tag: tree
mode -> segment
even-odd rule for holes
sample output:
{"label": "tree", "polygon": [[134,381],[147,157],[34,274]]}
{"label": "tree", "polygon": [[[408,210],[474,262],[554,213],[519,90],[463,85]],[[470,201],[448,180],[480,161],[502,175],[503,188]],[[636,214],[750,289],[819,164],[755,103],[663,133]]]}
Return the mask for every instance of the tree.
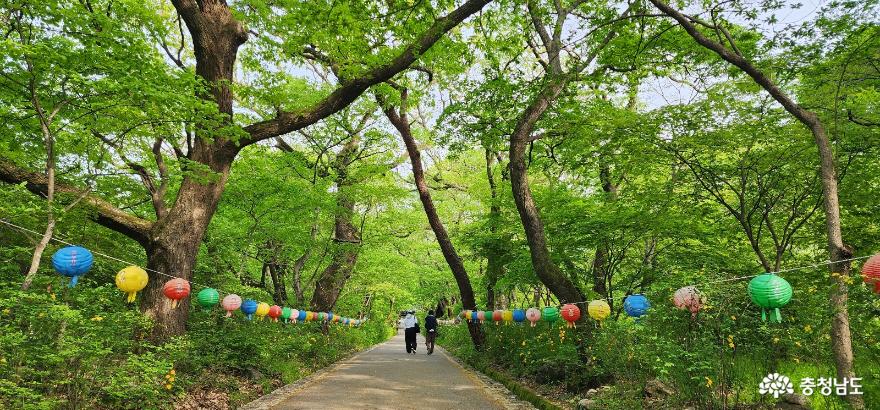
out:
{"label": "tree", "polygon": [[[734,38],[721,23],[710,24],[686,15],[659,0],[650,0],[658,9],[672,18],[700,45],[714,52],[724,60],[738,68],[748,75],[796,119],[809,129],[812,134],[818,150],[826,225],[830,275],[834,286],[830,299],[831,306],[833,310],[832,333],[832,348],[835,354],[835,361],[838,377],[854,378],[852,347],[847,304],[848,294],[848,283],[851,267],[852,252],[844,243],[842,237],[837,175],[834,153],[822,122],[816,114],[800,105],[762,70],[755,66],[737,47]],[[712,40],[696,28],[698,24],[711,30],[718,34],[719,41]],[[848,395],[848,399],[855,408],[865,407],[859,395]]]}
{"label": "tree", "polygon": [[[184,164],[184,173],[171,206],[167,206],[162,187],[167,187],[163,153],[159,150],[153,157],[163,183],[155,184],[150,175],[138,172],[154,200],[155,221],[132,215],[96,196],[86,197],[82,203],[91,205],[96,222],[124,234],[142,245],[147,255],[147,268],[190,280],[200,243],[218,204],[234,160],[244,147],[305,128],[348,106],[371,86],[389,79],[407,68],[450,30],[487,4],[490,0],[469,0],[448,14],[425,25],[421,32],[410,37],[404,46],[383,53],[392,55],[361,69],[349,69],[337,88],[307,106],[291,110],[278,110],[272,118],[260,120],[240,128],[234,122],[234,101],[232,87],[239,49],[248,39],[249,32],[226,2],[183,0],[174,0],[172,4],[187,28],[195,63],[195,75],[205,87],[196,87],[197,95],[215,114],[187,128],[186,152],[173,142],[177,159]],[[143,311],[155,321],[151,336],[154,341],[183,333],[189,306],[172,310],[171,303],[161,293],[162,281],[152,280],[144,293],[141,304]],[[32,192],[39,193],[46,191],[47,181],[8,160],[4,158],[0,178],[7,183],[27,183]],[[62,191],[79,191],[73,184],[60,184],[55,188]],[[167,138],[159,137],[154,145],[161,148]],[[118,139],[126,134],[118,129],[112,131]],[[132,162],[130,168],[146,168]],[[41,16],[30,16],[35,23]]]}

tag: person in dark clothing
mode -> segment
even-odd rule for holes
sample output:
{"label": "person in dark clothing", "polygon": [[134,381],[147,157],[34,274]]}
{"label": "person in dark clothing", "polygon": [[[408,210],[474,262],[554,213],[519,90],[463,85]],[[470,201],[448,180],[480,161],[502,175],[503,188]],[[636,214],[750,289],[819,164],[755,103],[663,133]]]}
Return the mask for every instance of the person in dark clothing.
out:
{"label": "person in dark clothing", "polygon": [[435,341],[437,333],[438,323],[433,311],[434,310],[429,310],[428,315],[425,319],[425,327],[426,331],[425,336],[427,350],[427,354],[430,355],[433,353]]}

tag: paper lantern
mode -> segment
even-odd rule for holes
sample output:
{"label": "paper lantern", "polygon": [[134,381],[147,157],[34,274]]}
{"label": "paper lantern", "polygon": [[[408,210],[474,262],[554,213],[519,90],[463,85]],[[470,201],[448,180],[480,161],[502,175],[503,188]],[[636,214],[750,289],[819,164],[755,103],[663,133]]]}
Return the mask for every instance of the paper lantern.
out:
{"label": "paper lantern", "polygon": [[168,298],[172,300],[172,308],[176,308],[179,304],[180,300],[190,295],[190,282],[180,278],[175,278],[166,282],[163,286],[163,294]]}
{"label": "paper lantern", "polygon": [[540,310],[536,308],[529,308],[526,312],[526,316],[527,320],[531,323],[531,327],[535,327],[536,326],[536,322],[540,320],[542,315]]}
{"label": "paper lantern", "polygon": [[293,315],[294,310],[288,307],[285,307],[281,309],[280,318],[281,318],[283,323],[289,323],[292,317],[295,318]]}
{"label": "paper lantern", "polygon": [[484,320],[487,321],[491,321],[493,318],[493,311],[488,311],[488,310],[483,312],[484,314]]}
{"label": "paper lantern", "polygon": [[336,316],[331,312],[327,312],[326,320],[331,323]]}
{"label": "paper lantern", "polygon": [[650,304],[647,298],[641,294],[634,294],[626,297],[624,301],[624,310],[628,316],[633,317],[637,319],[645,315],[650,307]]}
{"label": "paper lantern", "polygon": [[690,311],[694,319],[702,307],[704,303],[703,295],[693,286],[687,286],[679,289],[674,293],[673,300],[674,304],[678,309]]}
{"label": "paper lantern", "polygon": [[486,318],[485,311],[478,311],[476,312],[477,318],[481,324],[485,321]]}
{"label": "paper lantern", "polygon": [[277,322],[282,313],[282,310],[280,306],[276,305],[272,305],[269,309],[267,313],[270,318],[271,318],[273,322]]}
{"label": "paper lantern", "polygon": [[315,312],[309,311],[308,310],[306,320],[309,321],[313,321],[317,319],[317,315]]}
{"label": "paper lantern", "polygon": [[212,308],[220,302],[219,292],[215,289],[211,288],[205,288],[198,293],[196,298],[197,302],[202,309],[206,311],[210,310]]}
{"label": "paper lantern", "polygon": [[258,303],[251,299],[246,299],[241,303],[240,308],[245,315],[248,320],[252,320],[253,316],[258,309]]}
{"label": "paper lantern", "polygon": [[317,319],[320,321],[325,321],[327,317],[327,313],[325,312],[319,312],[317,315]]}
{"label": "paper lantern", "polygon": [[263,320],[265,316],[269,313],[270,307],[267,303],[263,302],[259,302],[256,309],[255,314],[257,316],[259,320]]}
{"label": "paper lantern", "polygon": [[232,316],[232,312],[240,308],[242,304],[242,300],[241,297],[235,294],[229,294],[222,299],[221,305],[226,312],[227,312],[225,316],[227,318]]}
{"label": "paper lantern", "polygon": [[145,288],[148,282],[148,276],[145,270],[136,266],[129,266],[119,271],[116,276],[115,281],[118,288],[127,294],[127,301],[130,303],[134,302],[137,292]]}
{"label": "paper lantern", "polygon": [[469,320],[473,323],[477,323],[479,319],[479,311],[471,311],[471,320]]}
{"label": "paper lantern", "polygon": [[503,312],[500,310],[496,310],[494,311],[493,311],[491,316],[496,325],[497,325],[502,321],[503,317]]}
{"label": "paper lantern", "polygon": [[91,269],[94,260],[91,252],[83,247],[75,246],[67,246],[56,251],[52,257],[52,263],[55,270],[58,274],[71,278],[68,287],[73,287],[78,283],[78,278],[86,273]]}
{"label": "paper lantern", "polygon": [[611,310],[609,304],[604,300],[594,300],[589,303],[587,310],[590,317],[595,320],[598,321],[600,326],[602,321],[606,319],[610,314]]}
{"label": "paper lantern", "polygon": [[783,307],[788,304],[791,299],[793,292],[791,285],[782,277],[769,273],[764,273],[754,278],[749,282],[748,291],[751,299],[754,303],[762,308],[762,320],[766,321],[766,311],[771,309],[771,322],[781,322],[781,314],[779,308]]}
{"label": "paper lantern", "polygon": [[503,310],[502,313],[502,319],[505,323],[509,325],[513,320],[513,313],[509,310]]}
{"label": "paper lantern", "polygon": [[333,319],[331,320],[334,322],[338,323],[340,321],[341,317],[337,315],[334,315]]}
{"label": "paper lantern", "polygon": [[542,319],[552,325],[554,323],[558,320],[560,316],[559,311],[556,307],[545,307],[542,312]]}
{"label": "paper lantern", "polygon": [[515,309],[512,313],[512,317],[515,322],[519,323],[525,321],[526,317],[526,312],[522,309]]}
{"label": "paper lantern", "polygon": [[298,311],[298,315],[296,317],[296,321],[306,321],[307,319],[308,312],[306,311]]}
{"label": "paper lantern", "polygon": [[870,286],[873,286],[873,291],[878,294],[880,294],[880,254],[876,254],[867,260],[862,267],[862,273],[864,282]]}
{"label": "paper lantern", "polygon": [[566,322],[568,327],[575,327],[575,322],[580,318],[581,314],[580,309],[576,305],[572,304],[564,304],[561,309],[561,314],[563,318]]}

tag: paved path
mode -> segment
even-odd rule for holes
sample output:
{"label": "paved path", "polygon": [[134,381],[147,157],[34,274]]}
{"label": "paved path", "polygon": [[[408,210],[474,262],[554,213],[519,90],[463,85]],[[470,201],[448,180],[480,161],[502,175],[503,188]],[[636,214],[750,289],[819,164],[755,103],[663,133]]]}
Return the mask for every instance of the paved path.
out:
{"label": "paved path", "polygon": [[303,384],[280,389],[274,395],[283,395],[263,404],[267,406],[245,406],[251,408],[270,408],[275,410],[306,409],[477,409],[533,408],[512,398],[511,393],[490,381],[491,387],[474,373],[463,368],[448,357],[446,352],[438,346],[432,355],[426,355],[424,340],[420,335],[418,354],[410,355],[405,353],[404,340],[402,332],[387,342],[343,362]]}

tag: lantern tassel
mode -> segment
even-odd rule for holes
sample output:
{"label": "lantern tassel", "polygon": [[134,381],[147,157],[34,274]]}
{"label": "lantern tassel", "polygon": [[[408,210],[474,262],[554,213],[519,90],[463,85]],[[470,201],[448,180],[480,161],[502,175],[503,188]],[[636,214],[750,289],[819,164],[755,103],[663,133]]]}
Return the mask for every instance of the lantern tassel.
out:
{"label": "lantern tassel", "polygon": [[134,301],[136,297],[136,292],[129,292],[128,295],[127,302],[130,303],[134,302]]}
{"label": "lantern tassel", "polygon": [[766,322],[767,318],[766,317],[766,313],[765,309],[762,308],[762,321]]}
{"label": "lantern tassel", "polygon": [[781,315],[779,308],[775,308],[775,321],[776,323],[780,323],[782,322]]}
{"label": "lantern tassel", "polygon": [[231,311],[227,311],[226,315],[224,316],[228,318],[232,317],[232,313]]}
{"label": "lantern tassel", "polygon": [[72,276],[70,281],[68,285],[69,288],[75,287],[78,281],[78,277],[80,276]]}

